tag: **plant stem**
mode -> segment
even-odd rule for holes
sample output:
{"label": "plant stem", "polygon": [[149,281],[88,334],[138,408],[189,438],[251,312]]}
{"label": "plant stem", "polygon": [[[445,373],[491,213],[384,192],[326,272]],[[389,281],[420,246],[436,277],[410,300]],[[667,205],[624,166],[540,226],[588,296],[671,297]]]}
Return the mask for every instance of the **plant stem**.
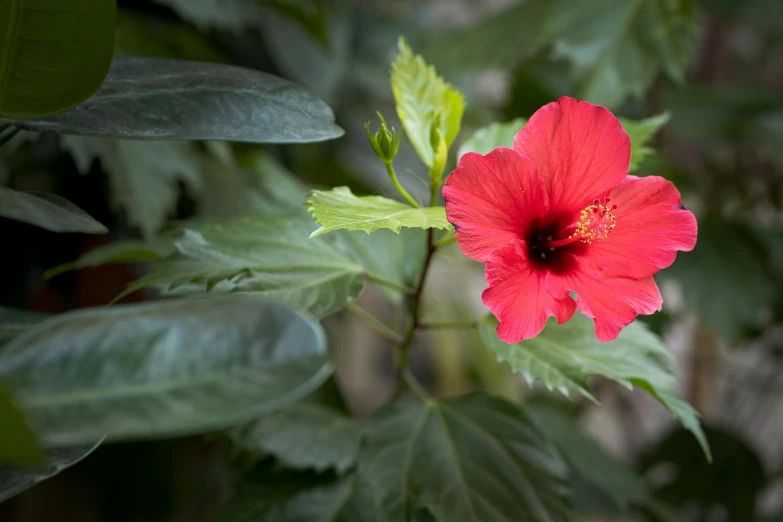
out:
{"label": "plant stem", "polygon": [[428,229],[427,234],[427,254],[424,261],[421,274],[416,288],[410,298],[410,319],[398,351],[397,364],[397,387],[396,396],[400,395],[406,381],[404,373],[409,370],[410,358],[408,352],[417,328],[420,323],[420,313],[422,292],[433,256],[437,248],[433,240],[434,234],[433,229]]}
{"label": "plant stem", "polygon": [[450,322],[428,323],[422,323],[420,322],[417,326],[417,328],[422,329],[472,329],[477,327],[476,322]]}
{"label": "plant stem", "polygon": [[436,247],[440,248],[456,242],[455,231],[453,229],[448,232],[438,241],[435,244]]}
{"label": "plant stem", "polygon": [[0,134],[0,146],[2,146],[12,139],[21,129],[15,126],[11,126],[1,131]]}
{"label": "plant stem", "polygon": [[422,208],[419,204],[405,189],[398,180],[391,161],[387,162],[384,162],[388,173],[390,178],[398,191],[408,202],[412,207],[417,208]]}
{"label": "plant stem", "polygon": [[375,331],[395,344],[400,345],[403,340],[401,336],[370,313],[354,303],[350,303],[345,307],[358,318],[364,322],[368,326]]}
{"label": "plant stem", "polygon": [[367,272],[366,276],[369,280],[374,282],[380,285],[388,287],[402,292],[406,294],[411,296],[415,293],[415,289],[406,286],[395,282],[378,275],[371,272]]}
{"label": "plant stem", "polygon": [[431,397],[424,386],[418,381],[410,370],[411,369],[405,369],[402,374],[402,377],[404,381],[415,394],[423,401],[427,401],[431,399]]}

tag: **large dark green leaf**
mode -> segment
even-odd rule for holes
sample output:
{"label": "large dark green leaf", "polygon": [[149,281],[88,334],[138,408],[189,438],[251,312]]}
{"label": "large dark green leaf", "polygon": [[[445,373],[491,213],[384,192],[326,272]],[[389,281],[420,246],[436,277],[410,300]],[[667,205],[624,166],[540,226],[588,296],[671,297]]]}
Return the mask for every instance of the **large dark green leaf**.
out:
{"label": "large dark green leaf", "polygon": [[506,344],[499,339],[495,330],[498,323],[494,317],[489,316],[479,323],[479,334],[484,346],[496,353],[500,361],[507,362],[513,371],[522,375],[530,383],[540,380],[551,390],[557,390],[567,397],[577,392],[595,400],[587,379],[593,375],[600,375],[613,380],[631,390],[634,386],[640,387],[658,399],[698,440],[709,459],[709,449],[700,426],[697,412],[675,393],[676,378],[664,364],[671,359],[660,339],[639,322],[635,322],[623,329],[617,339],[607,343],[599,342],[595,337],[593,321],[578,313],[569,321],[561,326],[551,320],[539,336],[516,344]]}
{"label": "large dark green leaf", "polygon": [[129,139],[193,139],[277,143],[295,143],[321,141],[336,138],[344,133],[335,123],[331,109],[307,90],[286,80],[258,71],[234,66],[152,58],[116,58],[103,85],[93,97],[76,107],[61,114],[37,120],[16,122],[17,126],[30,130]]}
{"label": "large dark green leaf", "polygon": [[108,232],[107,228],[75,205],[67,200],[54,194],[38,192],[33,193],[16,191],[0,186],[0,216],[31,224],[55,232],[79,232],[97,234],[102,234]]}
{"label": "large dark green leaf", "polygon": [[106,75],[112,59],[116,0],[4,0],[0,5],[0,116],[12,118],[35,118],[56,113],[72,107],[90,97],[98,88]]}
{"label": "large dark green leaf", "polygon": [[50,316],[40,313],[14,309],[12,308],[0,307],[0,349],[4,343],[40,322]]}
{"label": "large dark green leaf", "polygon": [[169,437],[224,428],[294,403],[320,385],[333,370],[325,350],[323,332],[317,323],[276,303],[265,302],[248,296],[222,296],[212,298],[177,300],[77,311],[54,317],[12,339],[0,352],[0,380],[7,380],[17,392],[19,403],[45,444],[60,445],[91,442],[105,435],[111,440]]}
{"label": "large dark green leaf", "polygon": [[339,473],[343,473],[354,463],[359,443],[359,423],[349,417],[339,401],[332,400],[332,395],[339,393],[336,389],[336,384],[328,382],[326,386],[304,400],[245,425],[232,430],[231,435],[234,443],[246,450],[272,454],[281,464],[289,467],[303,469],[312,468],[319,471],[333,468]]}
{"label": "large dark green leaf", "polygon": [[36,484],[53,476],[84,459],[98,447],[100,442],[89,446],[67,447],[53,449],[46,451],[46,466],[39,468],[20,468],[5,466],[0,466],[0,503],[23,492]]}
{"label": "large dark green leaf", "polygon": [[2,429],[0,433],[0,464],[9,464],[19,466],[35,466],[43,463],[43,457],[35,436],[21,411],[17,408],[11,395],[7,389],[0,387],[0,425]]}
{"label": "large dark green leaf", "polygon": [[568,520],[569,505],[564,466],[553,448],[519,407],[501,399],[478,394],[442,401],[395,403],[386,407],[366,422],[359,457],[360,480],[369,484],[374,498],[376,511],[388,522],[406,522],[417,510],[426,509],[440,522],[532,521],[543,522],[563,522]]}

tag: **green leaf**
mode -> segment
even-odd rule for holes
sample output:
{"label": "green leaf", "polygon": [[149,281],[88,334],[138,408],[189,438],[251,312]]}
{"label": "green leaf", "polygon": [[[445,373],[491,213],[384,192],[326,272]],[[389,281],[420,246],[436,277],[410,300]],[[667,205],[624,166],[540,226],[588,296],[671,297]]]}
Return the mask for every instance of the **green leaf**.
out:
{"label": "green leaf", "polygon": [[314,190],[309,195],[305,203],[320,228],[311,234],[311,238],[336,230],[343,229],[354,231],[360,230],[369,234],[381,228],[389,229],[398,234],[402,227],[429,229],[427,228],[450,229],[450,225],[446,218],[445,209],[440,207],[413,208],[409,205],[382,196],[355,196],[348,187],[338,187],[328,191]]}
{"label": "green leaf", "polygon": [[619,509],[626,511],[630,505],[644,505],[652,498],[644,480],[628,466],[609,454],[592,438],[586,434],[576,421],[562,409],[543,401],[539,400],[525,402],[525,411],[532,417],[543,433],[557,448],[573,471],[579,475],[580,479],[588,482],[600,488],[602,492],[609,496]]}
{"label": "green leaf", "polygon": [[575,96],[602,105],[617,106],[629,96],[642,97],[658,73],[663,71],[676,81],[682,81],[686,67],[698,41],[699,18],[693,0],[600,0],[588,2],[577,0],[529,0],[486,19],[471,27],[437,35],[423,51],[442,71],[452,72],[471,68],[498,67],[510,68],[523,57],[552,45],[554,58],[562,57],[570,60],[576,84]]}
{"label": "green leaf", "polygon": [[107,233],[108,229],[74,204],[61,197],[54,194],[39,192],[20,192],[0,186],[0,216],[31,224],[55,232],[77,232],[97,234]]}
{"label": "green leaf", "polygon": [[447,148],[451,146],[459,130],[464,107],[464,102],[461,94],[438,75],[433,67],[426,64],[422,57],[414,54],[404,39],[399,39],[399,53],[392,66],[391,82],[398,115],[410,140],[421,159],[427,167],[432,168],[435,160],[435,154],[431,139],[433,128],[437,129],[445,140]]}
{"label": "green leaf", "polygon": [[3,428],[0,432],[0,464],[8,464],[16,466],[35,466],[43,464],[44,458],[35,436],[22,413],[16,406],[13,398],[7,389],[0,387],[0,424]]}
{"label": "green leaf", "polygon": [[563,522],[568,520],[569,505],[564,466],[555,451],[520,407],[501,399],[478,394],[440,401],[392,403],[369,419],[365,426],[359,456],[359,479],[369,484],[375,501],[375,511],[385,515],[386,522],[406,522],[416,510],[427,509],[440,521],[468,522],[535,520],[545,522]]}
{"label": "green leaf", "polygon": [[10,308],[0,307],[0,348],[6,342],[16,336],[50,316],[45,314]]}
{"label": "green leaf", "polygon": [[260,466],[252,472],[252,481],[241,485],[239,491],[224,508],[220,518],[221,522],[374,522],[378,520],[371,509],[371,502],[364,490],[356,487],[354,476],[350,475],[340,479],[329,473],[318,475],[311,472],[294,472],[285,469],[273,468],[269,464]]}
{"label": "green leaf", "polygon": [[46,450],[46,466],[39,468],[31,469],[0,466],[0,503],[17,495],[46,479],[50,478],[82,460],[93,452],[101,444],[99,442],[90,446],[69,447]]}
{"label": "green leaf", "polygon": [[10,0],[0,3],[0,105],[0,115],[11,118],[27,119],[50,115],[72,107],[88,98],[98,89],[107,73],[112,59],[116,0]]}
{"label": "green leaf", "polygon": [[144,238],[155,237],[179,200],[179,182],[182,182],[192,190],[197,191],[200,187],[200,167],[192,143],[182,142],[155,142],[119,140],[73,136],[64,136],[62,140],[63,146],[70,151],[79,170],[84,174],[89,172],[95,159],[99,159],[103,169],[108,175],[114,204],[126,211],[129,224],[138,227]]}
{"label": "green leaf", "polygon": [[69,271],[115,263],[146,262],[163,259],[175,251],[171,240],[167,238],[155,238],[147,241],[131,239],[116,241],[94,248],[75,261],[59,265],[44,272],[44,278],[48,279]]}
{"label": "green leaf", "polygon": [[496,335],[497,320],[490,315],[479,323],[479,334],[485,347],[495,352],[499,360],[507,362],[513,371],[522,375],[530,385],[539,379],[551,390],[557,390],[567,397],[574,393],[580,393],[597,402],[588,383],[588,378],[593,375],[599,375],[615,381],[629,389],[638,386],[657,398],[699,441],[706,455],[710,459],[709,448],[699,423],[696,411],[675,393],[676,377],[662,364],[670,361],[671,357],[660,339],[638,321],[626,326],[614,342],[600,343],[595,337],[593,323],[589,318],[577,313],[570,321],[559,326],[552,320],[537,337],[513,345],[502,342]]}
{"label": "green leaf", "polygon": [[630,166],[629,172],[634,172],[648,155],[652,154],[654,150],[646,145],[649,140],[670,120],[670,113],[663,113],[656,116],[636,121],[623,118],[619,118],[624,130],[628,133],[632,147]]}
{"label": "green leaf", "polygon": [[313,395],[302,401],[230,431],[232,439],[236,445],[244,449],[273,455],[282,465],[292,468],[305,469],[312,468],[318,471],[334,468],[337,473],[343,473],[354,464],[359,444],[359,424],[348,416],[345,410],[330,403],[329,397],[323,397],[324,393],[321,389]]}
{"label": "green leaf", "polygon": [[497,147],[513,148],[514,135],[522,129],[527,120],[523,118],[517,118],[509,122],[495,122],[485,127],[479,129],[469,138],[462,143],[459,149],[457,156],[459,158],[467,152],[474,152],[485,155]]}
{"label": "green leaf", "polygon": [[225,428],[294,403],[323,383],[333,369],[325,351],[325,338],[319,324],[280,305],[244,296],[222,296],[211,298],[175,300],[76,311],[53,317],[12,339],[0,353],[0,380],[6,380],[16,390],[18,401],[44,444],[61,446],[89,442],[105,436],[110,440],[147,439],[186,435]]}
{"label": "green leaf", "polygon": [[660,278],[676,280],[682,287],[682,293],[686,306],[698,313],[703,323],[732,345],[740,340],[745,326],[758,324],[763,309],[771,305],[777,294],[775,284],[776,279],[771,270],[770,253],[747,226],[715,218],[709,218],[700,222],[698,241],[694,250],[678,255],[677,262],[661,273]]}
{"label": "green leaf", "polygon": [[339,137],[345,132],[334,123],[334,114],[325,103],[303,88],[286,80],[258,71],[229,65],[151,58],[126,58],[115,58],[106,80],[93,97],[76,107],[59,115],[34,120],[16,121],[15,125],[26,130],[129,139],[166,140],[215,140],[266,143],[297,143],[323,141]]}

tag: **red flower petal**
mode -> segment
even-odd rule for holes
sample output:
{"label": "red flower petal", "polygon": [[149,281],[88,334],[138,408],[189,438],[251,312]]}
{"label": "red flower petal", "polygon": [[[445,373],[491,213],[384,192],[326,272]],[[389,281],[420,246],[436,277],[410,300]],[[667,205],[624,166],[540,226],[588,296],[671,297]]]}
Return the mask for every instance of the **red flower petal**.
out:
{"label": "red flower petal", "polygon": [[672,264],[678,250],[689,251],[694,248],[697,237],[697,224],[693,213],[682,209],[680,194],[671,182],[656,176],[641,178],[629,175],[625,182],[610,193],[611,202],[618,207],[612,211],[616,219],[616,225],[607,239],[593,243],[586,251],[586,256],[597,268],[610,275],[635,278],[647,277]]}
{"label": "red flower petal", "polygon": [[506,343],[515,343],[537,336],[543,329],[549,316],[555,316],[558,323],[564,323],[573,316],[576,304],[569,296],[556,300],[545,288],[546,272],[538,270],[528,262],[523,241],[515,240],[509,245],[496,249],[490,254],[485,270],[485,276],[489,286],[482,294],[482,301],[500,321],[497,331],[499,338]]}
{"label": "red flower petal", "polygon": [[622,329],[633,321],[638,314],[651,314],[661,309],[662,298],[653,277],[636,279],[608,276],[580,262],[574,269],[560,274],[549,272],[546,278],[546,287],[555,299],[567,296],[569,291],[577,292],[577,308],[587,316],[594,319],[596,336],[599,341],[607,342],[616,338]]}
{"label": "red flower petal", "polygon": [[497,148],[485,156],[475,153],[467,153],[462,156],[456,169],[446,180],[443,191],[447,216],[456,229],[456,238],[462,251],[469,257],[484,263],[494,248],[509,244],[513,239],[521,237],[532,220],[545,214],[547,207],[542,179],[531,162],[511,149]]}
{"label": "red flower petal", "polygon": [[560,213],[578,212],[593,198],[606,193],[621,183],[629,171],[631,148],[630,139],[617,118],[606,108],[564,97],[539,109],[515,136],[514,149],[530,159],[536,167],[547,185],[550,205],[553,211]]}

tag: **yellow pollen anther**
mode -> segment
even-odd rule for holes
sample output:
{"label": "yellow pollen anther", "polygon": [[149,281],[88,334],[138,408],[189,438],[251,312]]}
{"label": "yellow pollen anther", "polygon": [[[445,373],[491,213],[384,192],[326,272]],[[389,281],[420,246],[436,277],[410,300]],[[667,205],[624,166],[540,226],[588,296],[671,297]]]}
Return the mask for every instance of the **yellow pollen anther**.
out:
{"label": "yellow pollen anther", "polygon": [[610,199],[605,197],[603,203],[596,199],[593,203],[581,211],[579,221],[577,222],[575,231],[568,237],[575,237],[584,243],[590,244],[607,238],[609,234],[616,224],[616,219],[611,211],[617,209],[616,205],[609,206]]}

